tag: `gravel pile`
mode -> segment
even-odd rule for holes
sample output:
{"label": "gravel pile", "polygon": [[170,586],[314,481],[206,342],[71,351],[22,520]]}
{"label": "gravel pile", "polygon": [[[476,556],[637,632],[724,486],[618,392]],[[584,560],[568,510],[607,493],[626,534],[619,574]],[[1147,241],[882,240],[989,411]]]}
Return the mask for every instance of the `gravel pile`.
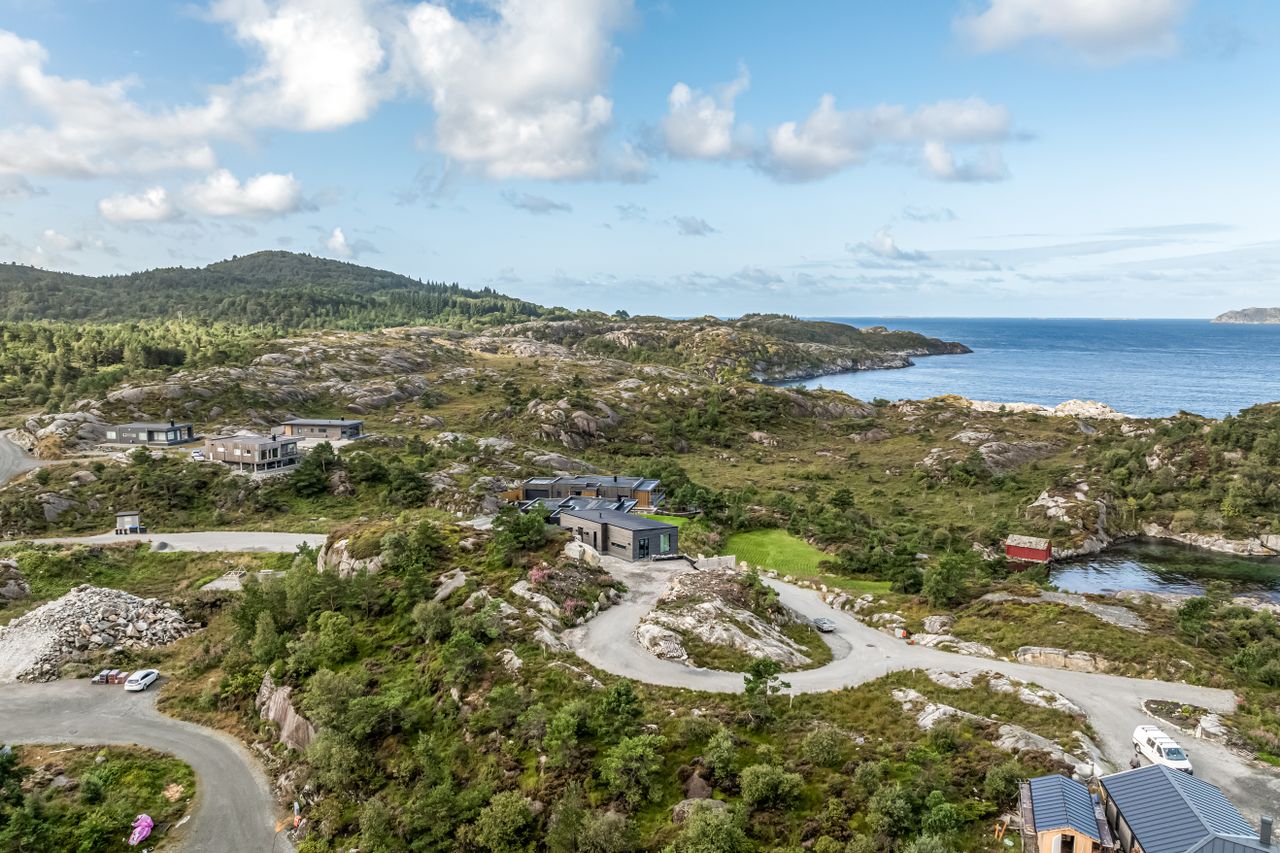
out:
{"label": "gravel pile", "polygon": [[15,681],[50,681],[57,677],[62,664],[73,657],[101,650],[144,649],[169,643],[193,633],[198,626],[186,622],[180,613],[157,599],[145,599],[117,590],[80,585],[65,595],[13,620],[8,626],[0,627],[0,683]]}

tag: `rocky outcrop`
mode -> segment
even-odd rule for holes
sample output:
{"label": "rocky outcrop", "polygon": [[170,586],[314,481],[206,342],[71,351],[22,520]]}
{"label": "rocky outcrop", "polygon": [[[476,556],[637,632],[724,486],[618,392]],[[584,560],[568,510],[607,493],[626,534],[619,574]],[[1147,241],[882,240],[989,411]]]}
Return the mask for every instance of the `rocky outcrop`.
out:
{"label": "rocky outcrop", "polygon": [[784,614],[760,614],[748,608],[743,599],[738,571],[731,568],[715,568],[706,570],[692,569],[676,574],[653,610],[642,619],[636,631],[637,639],[657,656],[689,663],[689,656],[683,644],[683,637],[695,637],[702,643],[735,649],[752,657],[773,659],[788,668],[803,667],[811,662],[804,649],[779,630],[781,623],[791,617]]}
{"label": "rocky outcrop", "polygon": [[298,752],[304,751],[315,736],[316,728],[294,708],[291,700],[293,688],[285,685],[276,685],[269,672],[264,675],[262,683],[255,699],[255,707],[261,719],[274,723],[278,729],[278,741]]}
{"label": "rocky outcrop", "polygon": [[1054,546],[1054,559],[1067,559],[1101,552],[1115,540],[1112,533],[1108,531],[1108,506],[1105,500],[1093,498],[1090,494],[1090,485],[1086,482],[1079,482],[1073,485],[1056,487],[1042,491],[1035,501],[1030,503],[1024,513],[1028,519],[1067,523],[1071,529],[1071,545]]}
{"label": "rocky outcrop", "polygon": [[61,597],[19,617],[0,629],[0,683],[17,680],[48,681],[56,678],[62,665],[69,660],[102,650],[144,649],[166,644],[191,634],[198,626],[187,623],[180,613],[156,599],[145,599],[117,590],[81,585]]}
{"label": "rocky outcrop", "polygon": [[574,407],[566,397],[553,403],[535,399],[526,406],[526,414],[537,422],[539,432],[544,439],[557,442],[572,450],[580,450],[589,446],[606,431],[619,423],[620,418],[607,404],[599,400],[594,401],[591,412]]}
{"label": "rocky outcrop", "polygon": [[1036,596],[1022,596],[1001,592],[994,592],[983,595],[981,600],[996,602],[1014,602],[1031,604],[1048,603],[1063,605],[1084,611],[1109,624],[1139,633],[1145,633],[1148,629],[1147,623],[1140,616],[1129,609],[1121,606],[1103,604],[1091,601],[1082,595],[1052,591],[1045,591]]}
{"label": "rocky outcrop", "polygon": [[1039,404],[1020,402],[1004,402],[969,400],[962,397],[948,397],[947,400],[980,412],[994,412],[1030,413],[1053,417],[1064,417],[1088,420],[1127,420],[1133,416],[1121,413],[1106,404],[1094,401],[1070,400],[1051,407]]}
{"label": "rocky outcrop", "polygon": [[1211,322],[1219,324],[1275,324],[1280,323],[1280,308],[1272,307],[1252,307],[1250,308],[1231,310],[1218,315]]}
{"label": "rocky outcrop", "polygon": [[0,604],[28,598],[30,594],[30,587],[20,570],[18,564],[15,560],[5,559],[0,561]]}
{"label": "rocky outcrop", "polygon": [[37,459],[58,459],[68,454],[82,451],[104,441],[107,425],[98,412],[90,410],[36,416],[29,418],[11,433],[13,441]]}
{"label": "rocky outcrop", "polygon": [[[1155,606],[1168,610],[1176,610],[1189,599],[1198,597],[1189,593],[1160,592],[1141,590],[1118,590],[1112,594],[1117,599],[1135,604]],[[1280,619],[1280,604],[1258,595],[1243,594],[1231,597],[1232,605],[1260,612],[1269,613]]]}
{"label": "rocky outcrop", "polygon": [[1264,534],[1248,539],[1231,539],[1215,534],[1207,534],[1188,532],[1177,532],[1166,526],[1154,523],[1142,524],[1141,534],[1150,538],[1175,541],[1212,551],[1243,556],[1273,556],[1280,555],[1280,534]]}
{"label": "rocky outcrop", "polygon": [[1113,663],[1107,659],[1094,653],[1082,651],[1071,651],[1059,648],[1024,646],[1017,649],[1014,655],[1015,659],[1021,663],[1080,672],[1107,672],[1113,668]]}
{"label": "rocky outcrop", "polygon": [[917,645],[949,651],[965,655],[992,658],[996,656],[995,651],[987,645],[971,641],[962,640],[950,634],[939,634],[921,633],[910,636],[911,642]]}
{"label": "rocky outcrop", "polygon": [[371,557],[359,558],[351,554],[351,538],[344,538],[324,544],[317,556],[317,572],[336,572],[340,578],[347,579],[363,574],[376,574],[382,567],[383,557],[381,553]]}
{"label": "rocky outcrop", "polygon": [[925,674],[937,685],[951,689],[972,689],[982,685],[993,692],[1014,695],[1021,701],[1032,706],[1057,710],[1077,716],[1083,716],[1083,711],[1063,695],[1052,690],[1033,686],[1023,681],[992,671],[980,671],[952,672],[936,669],[928,669]]}

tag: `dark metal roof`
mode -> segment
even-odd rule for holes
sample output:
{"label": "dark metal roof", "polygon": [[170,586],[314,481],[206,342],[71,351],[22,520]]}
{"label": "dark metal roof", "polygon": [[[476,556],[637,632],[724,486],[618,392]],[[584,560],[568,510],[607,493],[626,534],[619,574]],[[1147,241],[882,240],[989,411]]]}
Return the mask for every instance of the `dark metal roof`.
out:
{"label": "dark metal roof", "polygon": [[1058,829],[1069,828],[1096,841],[1101,839],[1092,798],[1087,787],[1079,782],[1061,775],[1048,775],[1030,780],[1034,827],[1036,833]]}
{"label": "dark metal roof", "polygon": [[614,510],[622,512],[629,512],[637,505],[637,501],[633,499],[621,498],[614,499],[608,498],[594,498],[582,496],[571,496],[564,498],[536,498],[520,503],[519,506],[522,511],[527,511],[535,506],[541,505],[548,510],[553,518],[557,516],[566,510]]}
{"label": "dark metal roof", "polygon": [[611,485],[644,491],[650,491],[660,486],[660,481],[656,479],[608,475],[579,475],[568,477],[540,477],[532,478],[526,481],[526,485],[541,485],[560,484],[587,487],[607,486]]}
{"label": "dark metal roof", "polygon": [[1218,788],[1185,773],[1160,765],[1149,766],[1103,777],[1101,783],[1146,853],[1241,853],[1270,849],[1260,845],[1256,832]]}
{"label": "dark metal roof", "polygon": [[631,530],[637,531],[663,529],[675,529],[674,525],[623,512],[612,510],[585,510],[567,509],[560,512],[561,517],[571,517]]}
{"label": "dark metal roof", "polygon": [[305,419],[299,418],[284,421],[282,425],[309,426],[339,426],[362,425],[364,420],[356,419]]}
{"label": "dark metal roof", "polygon": [[165,422],[134,422],[115,425],[116,429],[131,429],[166,430],[178,428],[188,428],[194,425],[189,422]]}

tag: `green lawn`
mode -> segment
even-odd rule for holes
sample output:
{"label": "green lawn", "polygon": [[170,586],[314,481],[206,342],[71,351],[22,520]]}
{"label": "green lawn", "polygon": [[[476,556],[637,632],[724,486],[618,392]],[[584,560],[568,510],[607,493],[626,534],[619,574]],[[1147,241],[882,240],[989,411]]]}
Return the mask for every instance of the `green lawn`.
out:
{"label": "green lawn", "polygon": [[657,514],[640,514],[645,518],[673,525],[678,528],[682,528],[693,519],[692,518]]}
{"label": "green lawn", "polygon": [[887,582],[838,576],[822,572],[818,565],[830,555],[782,529],[766,529],[733,534],[725,542],[721,553],[735,555],[738,560],[760,568],[799,578],[808,578],[851,592],[866,592],[881,593],[890,589]]}
{"label": "green lawn", "polygon": [[799,577],[813,577],[820,574],[819,563],[827,557],[825,553],[801,539],[781,529],[766,529],[733,534],[725,542],[723,550],[725,554],[733,554],[740,560],[759,567]]}

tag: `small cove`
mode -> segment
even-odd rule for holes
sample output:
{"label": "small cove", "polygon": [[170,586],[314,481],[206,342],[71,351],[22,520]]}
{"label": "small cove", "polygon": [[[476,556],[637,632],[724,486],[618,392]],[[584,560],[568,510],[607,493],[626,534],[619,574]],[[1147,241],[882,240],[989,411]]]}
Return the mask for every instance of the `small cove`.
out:
{"label": "small cove", "polygon": [[1170,542],[1139,539],[1120,543],[1099,554],[1062,563],[1051,570],[1050,581],[1064,591],[1102,594],[1124,589],[1201,595],[1210,581],[1224,581],[1234,594],[1252,594],[1280,603],[1280,558],[1250,558],[1218,553]]}

